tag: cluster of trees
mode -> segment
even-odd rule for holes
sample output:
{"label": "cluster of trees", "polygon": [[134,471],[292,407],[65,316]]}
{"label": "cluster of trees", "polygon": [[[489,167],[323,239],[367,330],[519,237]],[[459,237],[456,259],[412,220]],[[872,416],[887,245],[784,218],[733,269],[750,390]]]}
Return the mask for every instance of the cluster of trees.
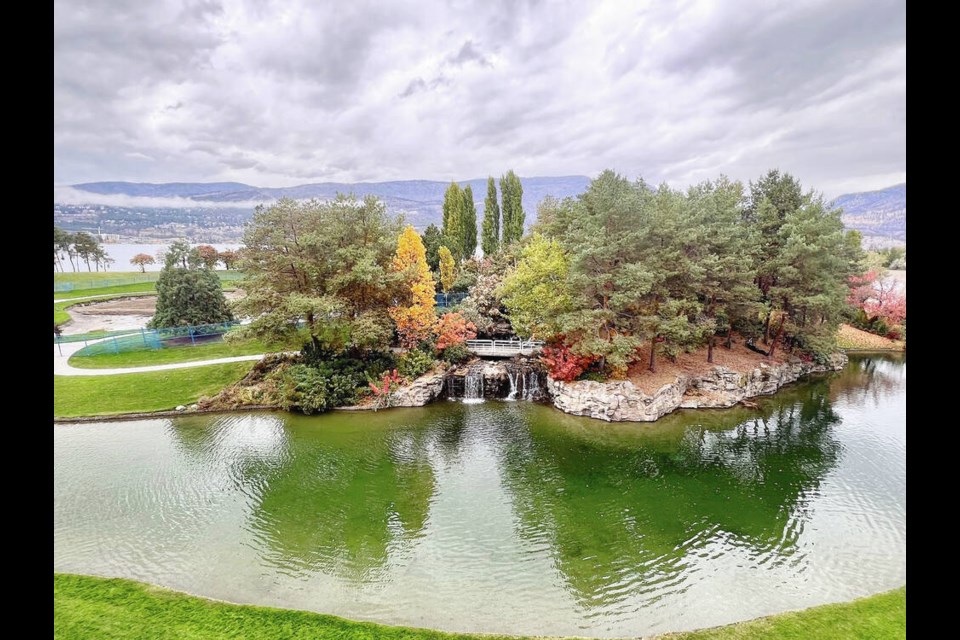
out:
{"label": "cluster of trees", "polygon": [[[238,255],[236,251],[231,250],[217,251],[216,248],[210,245],[200,245],[195,248],[197,255],[197,259],[201,262],[209,269],[215,269],[218,262],[223,264],[227,270],[231,269],[236,263],[238,259]],[[145,272],[145,266],[155,264],[156,261],[154,257],[145,253],[139,253],[131,258],[130,263],[140,268],[141,273]],[[165,259],[161,254],[161,260]]]}
{"label": "cluster of trees", "polygon": [[[476,216],[471,189],[452,184],[446,195],[443,230],[431,225],[422,236],[389,215],[379,199],[340,196],[329,202],[282,200],[267,208],[258,207],[246,231],[239,267],[245,273],[244,296],[234,310],[253,319],[241,332],[271,341],[301,339],[305,361],[279,377],[288,406],[318,410],[348,401],[367,388],[392,388],[384,380],[420,375],[438,356],[454,363],[467,356],[463,342],[478,334],[495,335],[505,331],[550,342],[544,360],[554,374],[568,379],[586,373],[621,377],[638,362],[655,371],[658,357],[705,346],[708,361],[738,333],[770,356],[785,348],[805,358],[821,358],[832,352],[837,324],[848,310],[849,281],[863,273],[859,233],[844,232],[839,213],[789,175],[773,170],[748,186],[722,177],[679,191],[662,184],[657,189],[606,170],[577,198],[543,200],[532,236],[524,238],[520,182],[511,171],[501,179],[501,201],[490,178],[480,241],[486,257],[471,257],[476,247]],[[469,294],[457,312],[440,315],[435,302],[435,291],[459,287],[469,273]],[[199,250],[194,250],[198,268],[209,269]],[[407,350],[398,358],[388,347],[398,344]]]}
{"label": "cluster of trees", "polygon": [[[478,244],[478,229],[476,205],[471,186],[461,188],[455,181],[448,188],[444,195],[442,228],[429,224],[422,237],[426,252],[426,261],[431,270],[439,275],[441,262],[441,248],[446,247],[455,266],[475,257]],[[480,228],[479,246],[485,256],[492,256],[521,239],[524,231],[525,217],[521,202],[523,190],[519,177],[511,170],[499,179],[501,198],[498,202],[496,181],[492,176],[488,178],[483,218]]]}
{"label": "cluster of trees", "polygon": [[890,247],[873,252],[876,256],[875,260],[884,268],[898,270],[906,270],[906,251],[905,247]]}
{"label": "cluster of trees", "polygon": [[718,337],[729,341],[734,331],[766,345],[770,356],[781,344],[805,357],[820,358],[832,351],[836,327],[846,308],[847,278],[860,272],[860,234],[844,232],[839,211],[829,209],[815,192],[804,192],[797,179],[773,170],[747,188],[724,177],[679,191],[662,185],[654,190],[641,180],[631,182],[611,171],[604,171],[579,198],[545,202],[540,208],[535,234],[522,248],[499,291],[515,330],[523,336],[541,338],[553,343],[555,360],[574,370],[569,361],[579,358],[609,375],[621,376],[643,356],[649,369],[655,371],[658,352],[674,356],[682,350],[706,345],[710,363]]}
{"label": "cluster of trees", "polygon": [[198,248],[192,248],[185,242],[180,241],[172,243],[164,256],[164,265],[156,282],[157,300],[155,314],[148,324],[149,328],[165,328],[181,326],[194,326],[232,321],[234,317],[226,301],[219,278]]}
{"label": "cluster of trees", "polygon": [[[431,367],[438,350],[448,360],[462,359],[465,355],[459,348],[471,335],[472,326],[455,313],[437,317],[435,297],[437,282],[427,263],[427,249],[415,228],[389,216],[383,203],[371,195],[362,200],[341,195],[327,202],[282,199],[268,208],[259,206],[246,230],[239,266],[246,277],[241,285],[247,295],[235,305],[238,313],[254,319],[236,335],[254,335],[270,342],[303,339],[304,363],[287,368],[277,379],[287,407],[316,412],[352,400],[372,383],[380,389],[389,386],[381,378],[396,368],[405,376],[416,376]],[[410,350],[398,359],[388,348],[396,342]],[[438,253],[449,255],[449,250],[442,244]]]}
{"label": "cluster of trees", "polygon": [[102,266],[105,271],[108,265],[114,261],[106,253],[97,237],[85,232],[70,233],[60,228],[54,226],[54,265],[55,271],[65,272],[64,258],[68,261],[74,272],[80,271],[81,263],[85,264],[89,272],[94,270],[99,271]]}

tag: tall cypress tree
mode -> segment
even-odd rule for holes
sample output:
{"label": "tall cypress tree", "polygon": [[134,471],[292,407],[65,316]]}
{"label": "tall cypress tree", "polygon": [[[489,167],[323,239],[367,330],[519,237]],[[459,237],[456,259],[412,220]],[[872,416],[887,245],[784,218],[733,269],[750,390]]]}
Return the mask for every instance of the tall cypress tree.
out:
{"label": "tall cypress tree", "polygon": [[463,256],[463,217],[464,199],[462,189],[453,181],[445,193],[443,207],[443,224],[442,231],[443,245],[447,246],[458,262]]}
{"label": "tall cypress tree", "polygon": [[499,249],[500,239],[500,209],[497,200],[497,194],[495,181],[492,176],[488,178],[487,189],[487,194],[484,206],[484,216],[482,226],[482,233],[481,244],[483,252],[485,256],[491,256],[497,253]]}
{"label": "tall cypress tree", "polygon": [[501,177],[500,181],[503,217],[502,244],[505,246],[520,239],[523,234],[525,218],[525,214],[522,208],[522,185],[520,180],[513,171],[509,170],[505,176]]}
{"label": "tall cypress tree", "polygon": [[502,228],[501,245],[505,247],[510,244],[511,236],[513,213],[513,207],[512,209],[513,200],[510,195],[512,183],[505,174],[500,179],[501,208],[502,214]]}
{"label": "tall cypress tree", "polygon": [[462,192],[462,218],[461,216],[463,258],[466,259],[473,257],[477,246],[477,214],[471,186],[467,185]]}

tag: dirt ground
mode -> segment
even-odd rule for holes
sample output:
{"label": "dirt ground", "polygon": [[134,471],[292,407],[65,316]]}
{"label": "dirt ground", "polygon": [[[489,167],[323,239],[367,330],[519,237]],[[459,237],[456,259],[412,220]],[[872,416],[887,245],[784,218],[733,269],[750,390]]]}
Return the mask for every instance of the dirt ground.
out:
{"label": "dirt ground", "polygon": [[[108,301],[70,306],[68,312],[73,320],[63,326],[63,335],[77,335],[99,330],[110,331],[144,328],[155,312],[156,296],[139,296],[114,299]],[[243,296],[241,291],[224,292],[228,301],[235,300]]]}
{"label": "dirt ground", "polygon": [[[680,375],[698,375],[706,373],[714,366],[723,366],[742,373],[747,372],[759,366],[763,362],[770,364],[784,362],[789,355],[779,351],[771,358],[767,358],[745,347],[742,338],[735,336],[732,349],[728,350],[723,346],[723,341],[719,339],[714,351],[714,362],[711,364],[706,361],[707,353],[706,347],[689,353],[681,353],[677,358],[676,362],[672,362],[658,350],[656,362],[658,371],[654,374],[648,370],[649,354],[649,345],[643,350],[639,361],[628,370],[628,379],[645,393],[652,394],[665,385],[673,382]],[[766,345],[758,344],[759,348],[767,349]]]}

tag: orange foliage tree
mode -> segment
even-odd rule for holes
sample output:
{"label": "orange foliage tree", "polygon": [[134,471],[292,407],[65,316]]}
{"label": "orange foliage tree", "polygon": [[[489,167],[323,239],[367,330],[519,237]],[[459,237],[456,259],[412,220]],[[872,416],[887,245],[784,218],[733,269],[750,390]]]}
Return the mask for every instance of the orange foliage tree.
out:
{"label": "orange foliage tree", "polygon": [[419,235],[412,225],[407,225],[399,237],[397,251],[393,261],[393,268],[395,272],[401,273],[404,281],[403,295],[398,304],[388,309],[390,316],[396,324],[401,343],[406,347],[412,348],[428,337],[435,322],[434,309],[436,303],[435,296],[435,284],[427,262],[425,248]]}
{"label": "orange foliage tree", "polygon": [[434,332],[437,336],[437,341],[436,345],[437,349],[442,350],[454,345],[461,344],[476,337],[476,327],[473,322],[467,320],[459,313],[446,313],[438,319],[434,328]]}

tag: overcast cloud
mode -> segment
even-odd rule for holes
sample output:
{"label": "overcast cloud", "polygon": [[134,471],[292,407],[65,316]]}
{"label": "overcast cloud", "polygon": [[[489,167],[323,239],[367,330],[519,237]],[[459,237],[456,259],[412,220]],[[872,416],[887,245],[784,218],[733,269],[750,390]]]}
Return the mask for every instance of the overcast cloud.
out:
{"label": "overcast cloud", "polygon": [[166,0],[66,0],[55,2],[54,184],[107,180],[150,181],[238,181],[261,186],[287,186],[308,182],[478,178],[513,168],[520,176],[596,175],[605,168],[678,187],[722,174],[748,181],[777,166],[830,196],[905,182],[905,1],[816,1],[564,2],[496,0],[433,2]]}

